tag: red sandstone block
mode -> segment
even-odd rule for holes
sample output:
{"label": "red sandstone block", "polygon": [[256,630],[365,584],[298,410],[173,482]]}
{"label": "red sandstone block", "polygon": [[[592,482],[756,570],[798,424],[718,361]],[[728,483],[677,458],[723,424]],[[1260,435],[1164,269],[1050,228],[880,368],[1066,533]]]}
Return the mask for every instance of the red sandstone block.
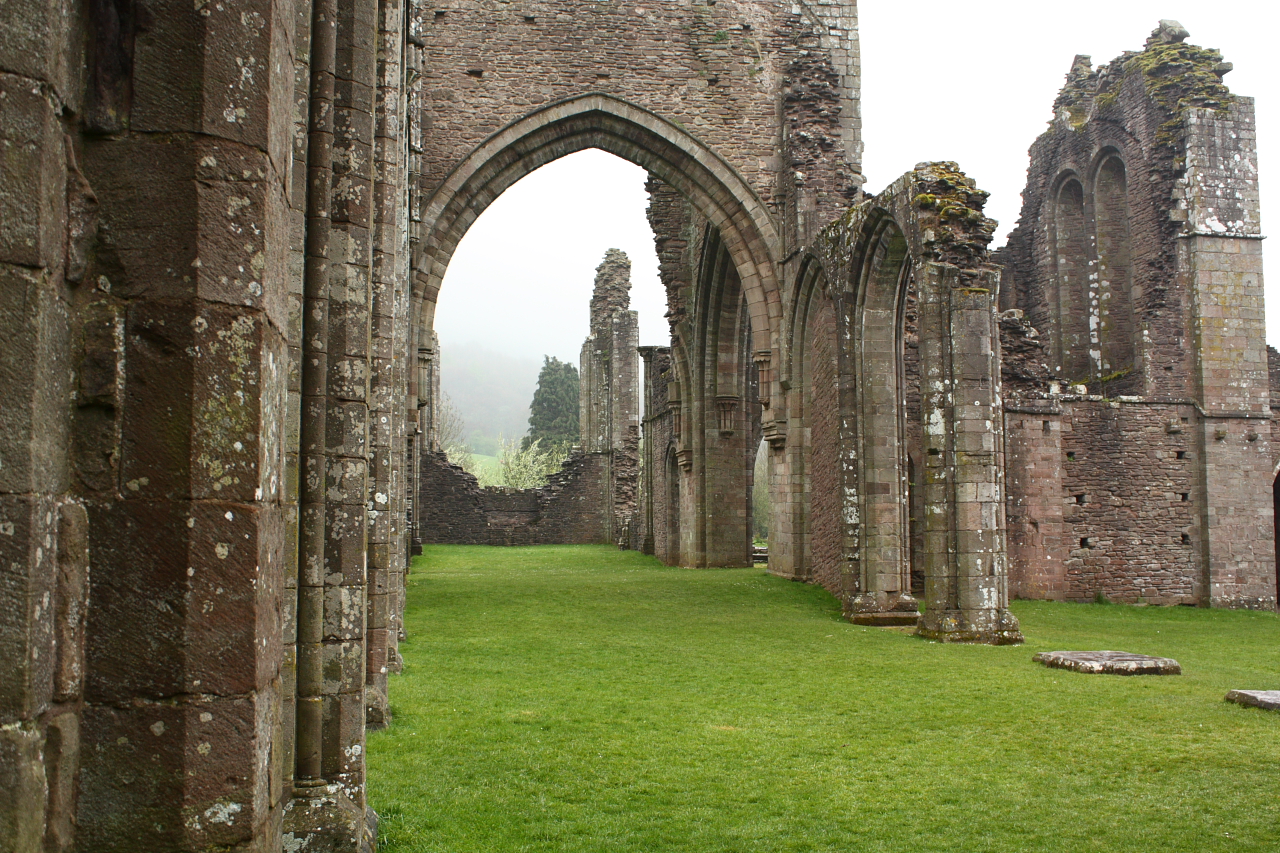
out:
{"label": "red sandstone block", "polygon": [[266,815],[270,737],[261,705],[270,703],[265,699],[236,698],[178,704],[148,704],[122,708],[91,706],[84,711],[79,842],[86,849],[108,853],[153,849],[196,849],[243,844],[255,838]]}
{"label": "red sandstone block", "polygon": [[341,784],[347,792],[359,805],[363,806],[365,715],[365,703],[362,689],[352,692],[325,696],[323,718],[323,762],[322,771],[326,778]]}
{"label": "red sandstone block", "polygon": [[134,697],[163,698],[186,693],[229,695],[248,693],[275,678],[279,667],[279,574],[281,570],[283,533],[276,508],[266,512],[250,505],[124,501],[91,510],[91,548],[100,571],[91,573],[92,601],[87,636],[89,680],[87,693],[92,701],[128,701]]}
{"label": "red sandstone block", "polygon": [[56,530],[57,508],[52,500],[26,496],[2,496],[0,500],[0,602],[0,679],[0,725],[32,719],[44,711],[50,701],[54,686],[55,648],[54,621],[56,565]]}
{"label": "red sandstone block", "polygon": [[65,216],[66,180],[65,153],[53,108],[34,80],[0,72],[0,146],[6,153],[0,171],[0,221],[5,225],[0,231],[0,262],[36,267],[56,264],[61,253],[63,228],[60,224]]}

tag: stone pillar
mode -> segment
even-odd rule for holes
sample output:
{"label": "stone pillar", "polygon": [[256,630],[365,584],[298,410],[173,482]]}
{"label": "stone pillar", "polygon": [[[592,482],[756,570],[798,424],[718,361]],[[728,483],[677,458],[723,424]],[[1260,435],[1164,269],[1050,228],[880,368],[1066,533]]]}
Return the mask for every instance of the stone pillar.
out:
{"label": "stone pillar", "polygon": [[[101,207],[100,243],[87,261],[97,300],[120,319],[117,359],[111,372],[112,417],[94,440],[119,443],[95,474],[87,498],[92,569],[76,849],[105,851],[279,848],[282,790],[281,708],[282,592],[286,559],[287,493],[283,487],[288,378],[287,198],[294,33],[293,3],[263,1],[231,6],[153,10],[144,29],[126,20],[125,31],[98,28],[91,38],[99,52],[89,87],[97,100],[86,112],[91,127],[107,134],[84,137],[82,164]],[[103,51],[124,62],[125,81]]]}
{"label": "stone pillar", "polygon": [[[66,456],[72,425],[82,414],[100,425],[108,453],[114,445],[114,409],[119,319],[104,305],[84,342],[98,371],[83,388],[72,381],[74,305],[77,286],[86,290],[83,252],[92,233],[93,195],[79,172],[70,139],[64,136],[59,113],[84,109],[70,72],[82,59],[66,46],[65,18],[48,2],[25,0],[7,6],[0,29],[0,213],[0,380],[5,390],[0,423],[0,850],[30,853],[67,850],[72,840],[83,684],[83,624],[88,570],[85,513],[69,496],[75,473]],[[70,399],[81,403],[73,414]]]}
{"label": "stone pillar", "polygon": [[404,9],[400,0],[380,0],[378,9],[377,114],[374,129],[373,262],[371,400],[370,436],[373,467],[367,499],[370,510],[366,683],[366,710],[369,727],[384,727],[389,721],[387,677],[398,645],[394,611],[398,588],[402,581],[407,549],[404,540],[405,388],[407,364],[407,326],[402,327],[407,311],[407,227],[403,164],[407,154],[401,138],[403,99],[401,89]]}
{"label": "stone pillar", "polygon": [[999,351],[995,309],[999,274],[986,271],[973,285],[962,282],[956,268],[930,261],[917,268],[920,298],[920,336],[926,473],[926,608],[917,632],[930,639],[1003,644],[1022,642],[1017,619],[1008,609],[1008,582],[1003,493]]}
{"label": "stone pillar", "polygon": [[580,439],[582,452],[608,454],[605,501],[612,507],[608,533],[610,540],[629,546],[629,528],[635,512],[639,472],[639,382],[638,313],[629,309],[630,261],[621,250],[609,249],[598,269],[591,306],[591,335],[583,344],[580,365]]}
{"label": "stone pillar", "polygon": [[365,841],[364,752],[369,499],[373,228],[373,98],[376,80],[377,0],[315,0],[312,22],[307,255],[305,286],[302,441],[303,469],[302,555],[299,569],[297,754],[294,793],[286,818],[286,839],[304,851],[354,851]]}
{"label": "stone pillar", "polygon": [[1178,187],[1179,205],[1187,217],[1178,245],[1179,276],[1191,297],[1191,337],[1195,344],[1195,390],[1200,415],[1199,436],[1201,468],[1199,541],[1203,576],[1211,606],[1274,609],[1276,592],[1272,451],[1268,421],[1271,415],[1267,363],[1262,254],[1253,100],[1238,96],[1226,110],[1192,109],[1183,114],[1187,170]]}

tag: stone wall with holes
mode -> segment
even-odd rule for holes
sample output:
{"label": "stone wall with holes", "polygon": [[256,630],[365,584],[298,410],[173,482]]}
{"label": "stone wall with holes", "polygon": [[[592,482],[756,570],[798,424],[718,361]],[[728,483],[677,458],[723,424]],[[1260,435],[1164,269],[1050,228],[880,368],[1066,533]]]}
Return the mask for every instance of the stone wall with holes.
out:
{"label": "stone wall with holes", "polygon": [[1012,585],[1017,595],[1084,600],[1100,595],[1119,600],[1271,609],[1276,602],[1271,389],[1264,323],[1253,101],[1231,93],[1222,79],[1231,68],[1217,51],[1186,44],[1187,31],[1165,20],[1139,50],[1094,69],[1087,57],[1077,57],[1055,105],[1056,120],[1034,145],[1021,220],[998,258],[1004,266],[1002,291],[1008,502]]}
{"label": "stone wall with holes", "polygon": [[1008,510],[1013,593],[1021,597],[1079,601],[1106,600],[1153,604],[1191,604],[1200,602],[1205,590],[1195,545],[1199,485],[1191,406],[1165,405],[1067,395],[1036,402],[1008,405],[1005,414],[1008,467]]}
{"label": "stone wall with holes", "polygon": [[608,453],[579,453],[566,460],[560,470],[551,476],[547,485],[537,489],[481,488],[473,475],[450,463],[444,453],[433,450],[422,455],[418,498],[420,535],[423,544],[522,546],[549,544],[607,544],[611,542],[609,505],[601,500],[609,470]]}

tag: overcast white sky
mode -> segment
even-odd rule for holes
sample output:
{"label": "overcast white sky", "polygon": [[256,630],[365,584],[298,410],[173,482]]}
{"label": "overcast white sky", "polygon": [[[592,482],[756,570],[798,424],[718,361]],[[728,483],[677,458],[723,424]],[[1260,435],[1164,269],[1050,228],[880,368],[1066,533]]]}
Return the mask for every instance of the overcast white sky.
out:
{"label": "overcast white sky", "polygon": [[[1236,69],[1225,79],[1233,92],[1256,98],[1265,234],[1280,178],[1277,36],[1280,2],[1257,0],[1229,3],[1180,0],[1077,0],[1065,8],[1018,0],[913,0],[864,0],[860,3],[866,188],[874,193],[922,160],[954,160],[992,196],[986,212],[1000,222],[995,245],[1001,245],[1016,222],[1027,165],[1027,149],[1051,119],[1051,106],[1076,53],[1091,55],[1096,67],[1127,50],[1139,50],[1160,18],[1178,19],[1190,32],[1192,43],[1219,48]],[[440,293],[436,327],[443,343],[473,341],[510,355],[540,360],[545,353],[575,363],[588,327],[588,303],[596,267],[609,247],[624,249],[633,263],[632,307],[640,311],[641,343],[666,344],[665,304],[647,220],[643,170],[603,152],[588,150],[545,166],[510,189],[477,220],[456,251]],[[1280,344],[1280,266],[1269,261],[1268,339]],[[1280,251],[1267,243],[1266,255]]]}

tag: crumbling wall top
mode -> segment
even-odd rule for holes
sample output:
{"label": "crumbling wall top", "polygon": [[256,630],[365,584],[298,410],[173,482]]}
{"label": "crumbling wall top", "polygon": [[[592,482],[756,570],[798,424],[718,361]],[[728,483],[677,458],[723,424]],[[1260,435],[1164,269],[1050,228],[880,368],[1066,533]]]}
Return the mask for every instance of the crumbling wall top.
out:
{"label": "crumbling wall top", "polygon": [[1187,110],[1194,108],[1224,109],[1236,100],[1222,80],[1232,67],[1218,50],[1185,43],[1190,33],[1175,21],[1163,20],[1147,40],[1142,52],[1127,51],[1111,63],[1092,69],[1090,56],[1078,55],[1074,58],[1064,86],[1054,103],[1055,120],[1075,130],[1096,116],[1107,112],[1115,105],[1125,80],[1131,78],[1142,86],[1154,104],[1161,109],[1172,124],[1161,127],[1157,143],[1171,146],[1175,140],[1178,126]]}
{"label": "crumbling wall top", "polygon": [[591,302],[591,315],[593,326],[596,321],[609,315],[616,311],[630,309],[631,263],[628,256],[620,249],[610,248],[606,253],[601,263],[597,268],[593,294]]}

